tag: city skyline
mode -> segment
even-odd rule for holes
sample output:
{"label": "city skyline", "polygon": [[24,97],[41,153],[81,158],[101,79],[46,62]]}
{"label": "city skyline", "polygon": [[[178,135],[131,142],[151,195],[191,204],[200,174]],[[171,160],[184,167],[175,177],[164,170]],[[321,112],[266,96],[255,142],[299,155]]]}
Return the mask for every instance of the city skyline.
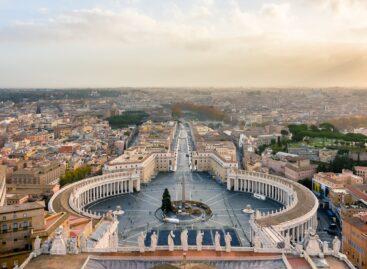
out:
{"label": "city skyline", "polygon": [[367,87],[367,81],[363,75],[367,73],[366,36],[367,26],[363,19],[367,14],[367,2],[360,0],[338,0],[286,1],[280,0],[258,1],[163,1],[152,3],[148,1],[60,1],[56,3],[44,1],[0,1],[0,87],[25,88],[40,87],[49,88],[88,87],[119,87],[123,86],[144,87],[300,87]]}

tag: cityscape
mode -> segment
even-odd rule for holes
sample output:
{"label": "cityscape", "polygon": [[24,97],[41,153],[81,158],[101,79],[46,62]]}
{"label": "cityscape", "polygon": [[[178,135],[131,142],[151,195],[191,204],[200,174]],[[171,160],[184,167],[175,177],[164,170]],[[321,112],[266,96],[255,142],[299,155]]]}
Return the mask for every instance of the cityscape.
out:
{"label": "cityscape", "polygon": [[367,269],[367,119],[366,40],[363,32],[366,28],[367,5],[364,1],[333,0],[307,1],[263,0],[254,2],[209,0],[184,2],[172,0],[153,2],[139,1],[30,1],[26,4],[15,0],[0,2],[0,265],[2,269],[120,269],[265,269],[269,268],[290,269]]}

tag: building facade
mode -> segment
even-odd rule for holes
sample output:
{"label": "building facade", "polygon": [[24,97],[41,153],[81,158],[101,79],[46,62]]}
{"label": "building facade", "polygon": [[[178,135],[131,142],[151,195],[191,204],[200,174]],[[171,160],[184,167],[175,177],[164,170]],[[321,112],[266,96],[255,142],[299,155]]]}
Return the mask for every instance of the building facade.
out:
{"label": "building facade", "polygon": [[32,248],[31,239],[32,230],[41,230],[45,228],[44,215],[44,202],[33,202],[17,205],[13,205],[0,207],[0,253],[15,252],[23,250],[29,250]]}
{"label": "building facade", "polygon": [[363,178],[365,184],[367,184],[367,167],[365,166],[355,166],[354,168],[356,172],[357,175]]}
{"label": "building facade", "polygon": [[6,194],[6,167],[2,165],[0,165],[0,207],[4,205],[5,204]]}
{"label": "building facade", "polygon": [[350,261],[358,268],[363,269],[367,269],[367,212],[363,212],[343,217],[343,225],[342,229],[343,239],[343,253],[346,254]]}

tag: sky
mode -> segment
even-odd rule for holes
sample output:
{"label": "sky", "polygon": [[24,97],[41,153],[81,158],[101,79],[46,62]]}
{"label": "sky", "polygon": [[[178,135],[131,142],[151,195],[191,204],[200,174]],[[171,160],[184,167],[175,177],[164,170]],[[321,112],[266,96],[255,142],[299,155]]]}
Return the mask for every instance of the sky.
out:
{"label": "sky", "polygon": [[17,0],[0,0],[0,87],[26,88],[111,87],[311,87],[367,87],[367,0],[160,0]]}

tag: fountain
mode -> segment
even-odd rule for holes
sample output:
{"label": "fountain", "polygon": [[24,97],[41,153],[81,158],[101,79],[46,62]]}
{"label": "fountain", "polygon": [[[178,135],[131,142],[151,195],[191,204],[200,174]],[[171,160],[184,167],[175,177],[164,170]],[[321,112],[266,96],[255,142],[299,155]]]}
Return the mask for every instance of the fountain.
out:
{"label": "fountain", "polygon": [[246,208],[243,209],[242,212],[248,214],[253,214],[255,212],[252,208],[250,204],[247,204]]}
{"label": "fountain", "polygon": [[116,205],[116,210],[114,211],[113,212],[114,215],[117,216],[123,215],[125,212],[120,208],[122,207],[118,205],[117,207]]}

